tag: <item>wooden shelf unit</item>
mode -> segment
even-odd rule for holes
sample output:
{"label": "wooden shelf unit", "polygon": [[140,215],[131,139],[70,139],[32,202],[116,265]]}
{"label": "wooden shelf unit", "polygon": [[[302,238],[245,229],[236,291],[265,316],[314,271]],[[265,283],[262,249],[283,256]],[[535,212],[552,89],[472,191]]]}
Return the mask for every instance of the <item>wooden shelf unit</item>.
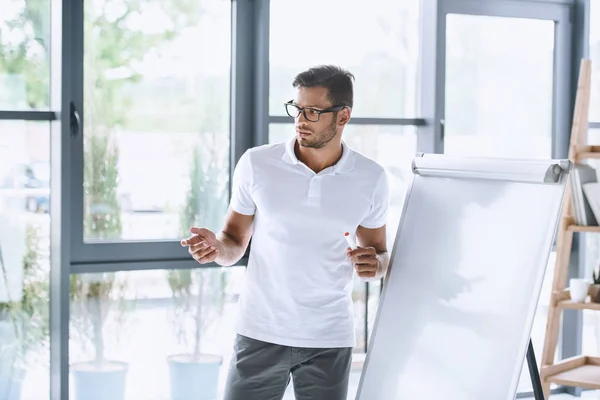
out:
{"label": "wooden shelf unit", "polygon": [[568,289],[566,289],[555,296],[556,302],[555,307],[572,309],[587,310],[595,310],[600,311],[600,303],[596,303],[589,301],[589,297],[586,302],[573,302],[570,298],[570,293]]}
{"label": "wooden shelf unit", "polygon": [[569,386],[575,386],[590,389],[600,389],[600,358],[596,357],[580,356],[575,357],[563,360],[547,368],[545,377],[548,382]]}
{"label": "wooden shelf unit", "polygon": [[[566,286],[574,232],[600,233],[600,226],[583,226],[575,224],[574,220],[572,188],[568,183],[563,204],[563,213],[557,233],[556,256],[551,296],[547,316],[545,339],[540,370],[544,398],[548,399],[550,394],[550,387],[552,383],[561,385],[591,389],[600,389],[600,357],[593,357],[582,355],[555,362],[555,355],[559,334],[561,313],[565,309],[588,310],[600,311],[600,304],[588,301],[581,303],[571,301],[569,290]],[[591,61],[587,59],[581,60],[568,157],[571,162],[575,164],[581,163],[588,159],[600,159],[600,145],[590,145],[586,143],[587,137],[591,74]]]}

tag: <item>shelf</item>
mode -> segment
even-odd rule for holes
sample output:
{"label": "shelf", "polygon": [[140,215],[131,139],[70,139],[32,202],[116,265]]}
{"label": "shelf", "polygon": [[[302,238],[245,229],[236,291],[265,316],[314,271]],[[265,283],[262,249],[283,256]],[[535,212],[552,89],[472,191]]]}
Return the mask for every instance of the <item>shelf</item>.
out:
{"label": "shelf", "polygon": [[556,307],[563,308],[573,309],[588,310],[596,310],[600,311],[600,303],[595,303],[590,301],[588,296],[585,302],[573,302],[570,298],[570,291],[568,288],[560,292],[556,292],[554,298],[556,303]]}
{"label": "shelf", "polygon": [[600,233],[600,226],[589,226],[573,225],[569,225],[568,230],[576,232],[593,232]]}
{"label": "shelf", "polygon": [[579,162],[589,159],[595,159],[600,158],[600,145],[583,145],[576,147],[576,161]]}
{"label": "shelf", "polygon": [[557,302],[557,307],[572,309],[589,310],[596,310],[600,311],[600,303],[593,303],[589,301],[583,302],[574,302],[570,300],[565,300],[558,303]]}
{"label": "shelf", "polygon": [[590,389],[600,389],[600,358],[596,357],[582,356],[579,356],[563,360],[553,365],[544,367],[542,369],[543,378],[546,382],[553,383],[560,385],[579,387]]}

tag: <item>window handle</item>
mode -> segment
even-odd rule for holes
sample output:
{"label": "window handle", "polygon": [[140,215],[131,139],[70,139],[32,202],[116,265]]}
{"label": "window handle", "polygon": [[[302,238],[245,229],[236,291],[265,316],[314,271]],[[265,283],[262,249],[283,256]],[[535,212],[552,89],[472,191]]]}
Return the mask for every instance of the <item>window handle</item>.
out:
{"label": "window handle", "polygon": [[81,133],[81,120],[80,115],[75,106],[73,102],[71,102],[70,105],[70,121],[71,135],[75,137]]}
{"label": "window handle", "polygon": [[440,119],[440,137],[442,141],[445,139],[445,121],[444,119]]}

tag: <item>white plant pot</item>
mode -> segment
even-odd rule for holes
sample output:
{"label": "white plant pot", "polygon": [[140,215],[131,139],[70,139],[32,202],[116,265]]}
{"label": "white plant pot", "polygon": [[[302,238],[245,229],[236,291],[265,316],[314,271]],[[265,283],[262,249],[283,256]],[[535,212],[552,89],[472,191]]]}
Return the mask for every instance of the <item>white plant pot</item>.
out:
{"label": "white plant pot", "polygon": [[125,395],[126,377],[128,370],[128,363],[117,361],[107,361],[99,365],[93,362],[87,362],[77,363],[70,366],[70,371],[74,378],[75,396],[75,400],[125,400]]}
{"label": "white plant pot", "polygon": [[203,354],[196,360],[192,355],[186,354],[177,354],[167,358],[170,374],[171,400],[216,400],[218,395],[219,374],[222,363],[222,356]]}

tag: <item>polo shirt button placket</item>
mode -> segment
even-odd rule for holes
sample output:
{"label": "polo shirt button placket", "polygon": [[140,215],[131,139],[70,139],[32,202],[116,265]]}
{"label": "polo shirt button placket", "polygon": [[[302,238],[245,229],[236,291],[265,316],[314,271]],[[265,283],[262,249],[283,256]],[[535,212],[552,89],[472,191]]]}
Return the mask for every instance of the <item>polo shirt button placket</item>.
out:
{"label": "polo shirt button placket", "polygon": [[310,179],[308,191],[307,195],[307,199],[309,204],[315,205],[320,203],[321,193],[321,188],[322,176],[316,175]]}

